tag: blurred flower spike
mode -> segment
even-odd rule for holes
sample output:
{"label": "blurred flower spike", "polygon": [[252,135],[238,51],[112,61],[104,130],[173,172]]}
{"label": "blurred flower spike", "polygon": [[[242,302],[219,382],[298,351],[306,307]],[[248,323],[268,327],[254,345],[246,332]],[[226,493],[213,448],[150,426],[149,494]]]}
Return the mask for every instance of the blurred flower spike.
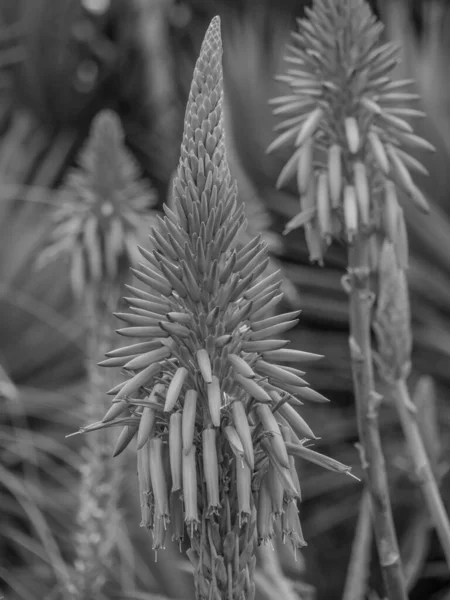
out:
{"label": "blurred flower spike", "polygon": [[308,387],[299,369],[275,363],[306,363],[322,356],[290,349],[277,337],[297,324],[298,311],[271,316],[282,298],[278,272],[262,278],[268,263],[267,248],[259,236],[239,248],[239,233],[246,225],[243,205],[237,203],[237,191],[227,164],[224,139],[220,20],[216,16],[209,25],[195,69],[186,112],[180,160],[174,184],[174,211],[165,206],[165,218],[159,218],[150,237],[153,250],[139,249],[145,261],[135,273],[146,289],[130,288],[130,312],[117,315],[127,326],[117,332],[126,337],[139,338],[138,342],[109,352],[102,366],[122,368],[128,379],[109,392],[113,397],[112,406],[101,422],[86,427],[81,431],[92,431],[103,427],[122,426],[114,454],[122,452],[133,438],[137,438],[137,457],[143,525],[153,530],[153,549],[164,547],[167,525],[171,522],[172,538],[181,543],[186,528],[192,546],[187,553],[194,567],[197,598],[254,598],[255,544],[272,539],[274,519],[280,519],[283,536],[297,548],[304,544],[297,508],[300,488],[294,461],[294,454],[333,470],[348,472],[349,468],[303,446],[306,441],[316,437],[295,409],[305,401],[321,402],[327,399]]}
{"label": "blurred flower spike", "polygon": [[285,59],[289,66],[286,73],[276,78],[290,87],[290,93],[272,100],[273,112],[285,119],[276,126],[279,135],[268,148],[269,153],[285,145],[294,146],[294,151],[277,178],[277,188],[296,178],[301,210],[287,225],[286,232],[304,226],[311,260],[322,262],[323,254],[334,236],[351,243],[357,234],[368,235],[377,230],[396,246],[399,262],[404,263],[406,236],[402,209],[398,202],[398,191],[404,193],[420,210],[428,211],[427,201],[413,181],[410,171],[426,173],[425,167],[407,152],[416,149],[434,150],[427,141],[413,134],[409,119],[425,115],[409,105],[419,97],[407,90],[413,81],[392,79],[393,72],[399,61],[399,48],[393,43],[381,44],[382,25],[372,13],[365,0],[314,0],[311,9],[305,8],[306,18],[298,20],[298,31],[292,33],[292,44]]}
{"label": "blurred flower spike", "polygon": [[81,296],[88,285],[100,283],[117,283],[139,259],[137,248],[138,240],[146,234],[151,220],[151,207],[156,204],[156,196],[151,186],[139,177],[139,169],[134,159],[125,147],[123,130],[118,116],[110,110],[103,110],[94,118],[88,140],[80,154],[78,166],[70,173],[58,193],[61,206],[55,212],[53,219],[54,224],[49,243],[39,257],[39,264],[43,265],[63,255],[70,256],[72,288],[77,296]]}

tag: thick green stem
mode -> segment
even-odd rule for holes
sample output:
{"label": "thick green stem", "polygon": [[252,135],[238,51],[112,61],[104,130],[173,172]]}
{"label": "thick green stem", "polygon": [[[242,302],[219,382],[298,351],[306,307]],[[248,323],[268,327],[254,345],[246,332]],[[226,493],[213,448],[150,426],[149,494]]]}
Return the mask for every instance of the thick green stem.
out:
{"label": "thick green stem", "polygon": [[393,389],[393,395],[403,431],[406,438],[416,477],[422,490],[430,515],[443,549],[448,566],[450,567],[450,523],[427,455],[417,421],[415,407],[410,398],[405,380],[401,379],[395,382]]}
{"label": "thick green stem", "polygon": [[407,595],[396,534],[393,519],[387,477],[378,424],[378,414],[379,396],[375,393],[371,341],[371,309],[374,297],[370,289],[368,249],[367,239],[358,239],[349,252],[350,333],[350,347],[358,428],[363,455],[363,465],[366,477],[366,484],[371,497],[372,517],[380,564],[389,600],[407,600]]}

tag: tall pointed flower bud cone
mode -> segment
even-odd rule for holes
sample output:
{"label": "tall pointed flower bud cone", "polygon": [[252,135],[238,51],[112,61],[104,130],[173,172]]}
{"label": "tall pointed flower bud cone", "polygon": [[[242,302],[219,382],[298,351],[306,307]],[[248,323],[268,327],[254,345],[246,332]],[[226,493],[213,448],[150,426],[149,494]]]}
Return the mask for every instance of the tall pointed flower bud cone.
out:
{"label": "tall pointed flower bud cone", "polygon": [[[291,88],[289,94],[273,100],[275,114],[283,115],[284,120],[275,127],[282,132],[267,149],[270,153],[283,146],[291,147],[292,153],[277,182],[278,187],[296,179],[302,212],[290,222],[287,231],[304,226],[311,260],[321,260],[326,243],[320,253],[318,240],[313,243],[312,231],[327,241],[331,234],[351,244],[356,236],[348,232],[344,189],[355,188],[359,210],[357,222],[351,229],[363,236],[369,236],[385,225],[378,218],[383,202],[383,190],[388,179],[419,209],[426,212],[428,208],[426,200],[415,184],[409,170],[423,172],[423,166],[401,149],[431,147],[426,141],[413,135],[413,129],[407,120],[424,115],[410,106],[418,97],[408,91],[409,81],[392,80],[394,70],[399,60],[399,49],[392,43],[381,44],[382,24],[376,20],[366,0],[343,0],[337,3],[326,0],[313,0],[311,9],[306,9],[307,18],[298,20],[298,31],[292,33],[292,44],[286,59],[289,67],[278,79]],[[304,197],[307,193],[307,184],[324,172],[328,174],[333,226],[331,233],[321,225],[324,195],[322,186],[316,186],[314,202],[305,207]]]}
{"label": "tall pointed flower bud cone", "polygon": [[49,241],[39,257],[39,265],[65,255],[69,257],[72,286],[75,294],[80,297],[88,285],[115,282],[128,271],[130,264],[137,264],[140,256],[136,246],[149,226],[149,208],[155,204],[155,195],[151,187],[140,178],[136,162],[124,146],[124,136],[120,120],[114,112],[105,109],[95,117],[92,123],[89,138],[79,155],[78,164],[69,174],[60,191],[62,206],[54,213],[54,227]]}
{"label": "tall pointed flower bud cone", "polygon": [[[150,436],[178,446],[169,450],[169,456],[179,459],[181,446],[183,507],[178,505],[176,517],[178,523],[182,509],[191,545],[188,555],[195,568],[197,598],[254,599],[253,556],[258,537],[257,522],[259,483],[271,464],[286,502],[300,496],[292,477],[287,449],[280,431],[278,408],[286,402],[297,404],[296,394],[313,401],[317,399],[312,390],[305,392],[305,381],[277,365],[270,369],[271,362],[306,362],[315,360],[321,356],[297,350],[283,350],[288,342],[279,337],[298,323],[297,311],[273,317],[270,310],[282,300],[280,275],[275,273],[258,282],[267,265],[267,248],[259,236],[240,248],[239,233],[247,225],[243,210],[236,200],[236,188],[227,165],[224,129],[220,21],[216,16],[207,31],[194,72],[186,113],[180,160],[173,190],[174,210],[165,208],[166,217],[158,221],[150,236],[154,250],[141,252],[146,261],[140,268],[146,283],[146,291],[129,288],[136,297],[128,299],[132,308],[141,307],[138,314],[153,321],[148,327],[130,321],[129,334],[141,337],[139,343],[108,353],[111,358],[129,358],[127,383],[114,389],[114,402],[125,400],[129,407],[126,413],[97,426],[131,425],[138,426],[144,415],[142,407],[151,407],[156,414]],[[181,436],[173,436],[172,413],[181,414]],[[157,481],[152,478],[152,492],[158,498]],[[169,469],[161,481],[170,481],[171,475]],[[158,521],[150,515],[148,523]],[[177,284],[170,274],[176,274]]]}

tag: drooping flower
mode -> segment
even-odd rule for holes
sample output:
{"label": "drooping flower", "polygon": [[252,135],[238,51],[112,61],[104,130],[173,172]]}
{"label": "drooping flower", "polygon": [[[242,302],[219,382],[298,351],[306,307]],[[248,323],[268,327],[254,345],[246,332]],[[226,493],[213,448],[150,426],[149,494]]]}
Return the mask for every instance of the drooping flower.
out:
{"label": "drooping flower", "polygon": [[279,273],[263,277],[268,263],[266,244],[258,236],[239,248],[239,231],[247,226],[243,206],[236,203],[237,190],[227,165],[223,117],[222,52],[219,17],[214,17],[206,34],[194,72],[186,113],[180,160],[174,184],[174,211],[165,206],[165,217],[159,219],[151,234],[152,251],[140,248],[144,261],[134,273],[146,289],[130,287],[130,312],[118,315],[127,325],[117,333],[140,341],[109,352],[102,366],[121,367],[128,378],[109,392],[113,397],[112,406],[102,421],[83,428],[83,432],[120,425],[122,429],[113,455],[118,455],[136,437],[142,525],[152,529],[154,549],[163,548],[169,519],[174,539],[182,541],[186,525],[191,545],[188,555],[194,566],[197,598],[254,598],[255,543],[268,541],[273,535],[273,520],[281,518],[283,535],[297,548],[305,544],[296,507],[301,493],[293,457],[297,453],[328,468],[348,472],[348,468],[304,447],[305,441],[316,437],[296,409],[304,400],[321,402],[327,400],[307,386],[303,372],[292,366],[321,358],[316,354],[286,348],[288,342],[278,337],[297,324],[298,311],[268,317],[281,300]]}
{"label": "drooping flower", "polygon": [[404,193],[421,210],[428,211],[427,201],[412,179],[410,171],[424,173],[424,167],[408,153],[408,149],[434,149],[427,141],[415,135],[408,120],[425,114],[408,105],[419,97],[409,91],[412,80],[393,80],[393,72],[400,59],[399,47],[392,43],[381,43],[382,25],[376,18],[365,0],[314,0],[312,9],[305,8],[307,18],[298,20],[298,32],[292,32],[292,44],[286,57],[289,67],[278,79],[290,87],[289,94],[273,99],[274,113],[285,118],[275,128],[281,132],[268,149],[269,153],[285,145],[294,146],[294,151],[279,175],[277,186],[282,186],[295,177],[302,211],[287,224],[286,232],[304,226],[311,259],[321,262],[325,249],[333,237],[343,237],[351,243],[358,232],[368,235],[376,230],[395,244],[399,262],[405,259],[406,237],[403,213],[398,201],[398,191]]}
{"label": "drooping flower", "polygon": [[139,171],[134,159],[124,146],[124,135],[118,116],[113,112],[105,109],[94,118],[89,138],[79,157],[79,164],[68,176],[59,192],[62,205],[53,216],[54,226],[49,243],[38,260],[42,265],[63,254],[69,255],[72,286],[75,293],[80,296],[87,285],[103,282],[117,282],[123,272],[127,272],[130,265],[136,263],[139,255],[136,248],[143,231],[149,227],[149,210],[155,203],[155,195],[150,185],[139,177]]}

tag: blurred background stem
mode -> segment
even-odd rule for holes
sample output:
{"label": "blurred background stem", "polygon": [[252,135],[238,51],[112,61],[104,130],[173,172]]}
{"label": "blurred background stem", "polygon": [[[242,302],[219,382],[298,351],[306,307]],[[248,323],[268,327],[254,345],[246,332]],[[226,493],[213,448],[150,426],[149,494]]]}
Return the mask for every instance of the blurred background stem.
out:
{"label": "blurred background stem", "polygon": [[[83,600],[87,598],[106,598],[102,592],[114,564],[113,554],[118,527],[119,518],[118,507],[121,473],[120,465],[112,464],[111,455],[112,449],[111,430],[107,429],[85,437],[77,519],[78,528],[75,535],[75,575],[76,598]],[[85,423],[94,422],[102,419],[107,404],[104,391],[113,386],[110,371],[100,369],[96,364],[108,349],[113,330],[110,316],[117,303],[119,292],[113,285],[106,293],[100,286],[91,286],[86,289],[84,302],[87,327],[87,353],[86,357],[87,389],[84,399],[84,411],[83,418]]]}
{"label": "blurred background stem", "polygon": [[350,298],[350,350],[354,387],[358,431],[363,453],[363,466],[366,477],[366,484],[371,497],[372,517],[380,564],[389,600],[408,600],[402,569],[400,554],[394,525],[386,471],[378,424],[378,412],[379,398],[375,390],[371,344],[371,309],[373,301],[369,278],[370,272],[368,238],[358,236],[349,250],[349,276],[347,281]]}

